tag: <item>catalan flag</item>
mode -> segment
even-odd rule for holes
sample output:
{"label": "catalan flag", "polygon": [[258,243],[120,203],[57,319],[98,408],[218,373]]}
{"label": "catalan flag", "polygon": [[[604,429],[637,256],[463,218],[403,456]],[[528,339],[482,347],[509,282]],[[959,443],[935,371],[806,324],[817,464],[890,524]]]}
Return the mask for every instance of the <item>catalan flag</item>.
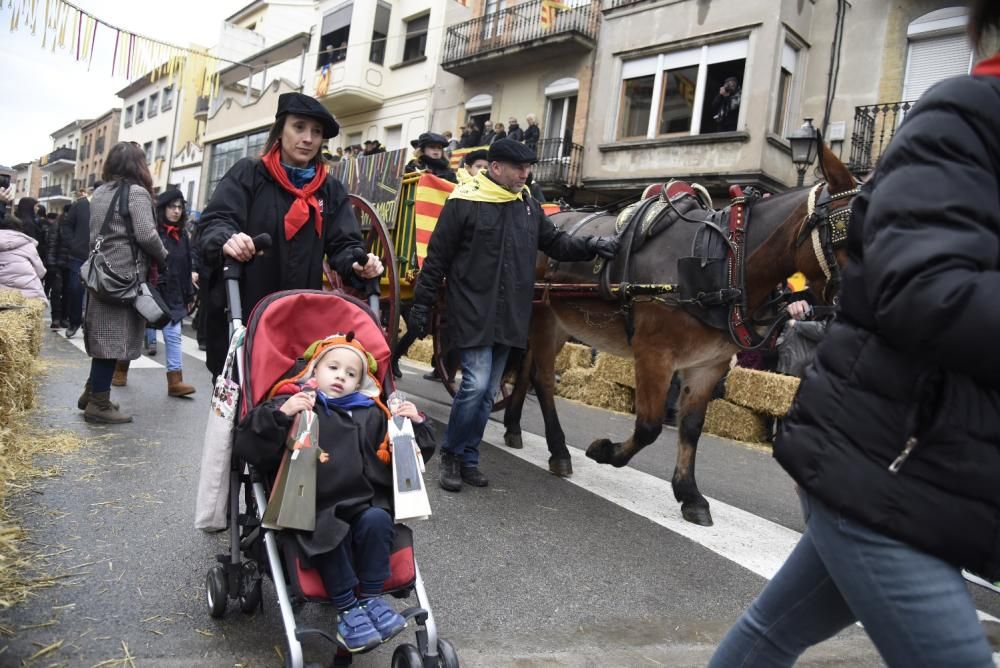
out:
{"label": "catalan flag", "polygon": [[416,226],[416,253],[418,266],[422,267],[432,233],[445,203],[456,185],[430,174],[424,173],[417,182],[414,207]]}
{"label": "catalan flag", "polygon": [[488,145],[456,149],[451,153],[449,161],[451,169],[456,170],[461,166],[462,159],[470,152],[478,150],[488,150],[489,146]]}
{"label": "catalan flag", "polygon": [[540,7],[540,23],[544,31],[554,27],[557,13],[558,11],[570,9],[570,6],[561,0],[542,0]]}

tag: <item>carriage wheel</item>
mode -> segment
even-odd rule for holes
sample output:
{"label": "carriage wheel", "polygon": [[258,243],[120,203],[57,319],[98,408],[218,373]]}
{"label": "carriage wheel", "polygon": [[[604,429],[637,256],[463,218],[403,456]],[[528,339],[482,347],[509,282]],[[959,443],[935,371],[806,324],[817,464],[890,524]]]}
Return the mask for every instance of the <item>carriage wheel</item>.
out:
{"label": "carriage wheel", "polygon": [[[380,297],[382,323],[390,348],[394,348],[397,340],[400,309],[398,265],[396,261],[393,244],[388,228],[372,205],[362,197],[350,193],[349,200],[354,208],[355,214],[361,227],[366,249],[379,256],[384,266],[388,284]],[[365,296],[360,292],[344,286],[338,274],[324,262],[324,270],[332,288],[342,290],[366,302]]]}
{"label": "carriage wheel", "polygon": [[[444,300],[440,300],[431,313],[431,328],[430,332],[433,337],[433,344],[435,367],[437,373],[446,389],[453,398],[457,392],[459,386],[455,381],[449,378],[449,373],[446,367],[446,351],[443,346],[443,337],[438,334],[444,330],[444,321],[446,309]],[[495,400],[492,410],[494,412],[505,409],[509,403],[515,379],[511,373],[506,372],[500,384],[500,397]]]}

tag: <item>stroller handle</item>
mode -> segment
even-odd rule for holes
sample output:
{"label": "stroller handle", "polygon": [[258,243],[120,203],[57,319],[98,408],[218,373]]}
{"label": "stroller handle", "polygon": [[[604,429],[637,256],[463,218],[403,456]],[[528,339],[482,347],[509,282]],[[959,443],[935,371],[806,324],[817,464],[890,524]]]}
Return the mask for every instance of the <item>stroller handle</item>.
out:
{"label": "stroller handle", "polygon": [[[230,313],[230,320],[233,326],[242,323],[242,310],[239,287],[239,283],[242,277],[245,263],[239,262],[226,256],[223,270],[223,277],[225,282],[227,301]],[[271,248],[272,244],[271,234],[263,233],[251,238],[256,251],[265,251]],[[231,328],[230,335],[233,333]]]}
{"label": "stroller handle", "polygon": [[[380,317],[380,280],[378,276],[365,281],[364,293],[369,307],[372,312],[376,317]],[[354,261],[363,266],[368,262],[368,253],[365,249],[357,248],[354,255]]]}

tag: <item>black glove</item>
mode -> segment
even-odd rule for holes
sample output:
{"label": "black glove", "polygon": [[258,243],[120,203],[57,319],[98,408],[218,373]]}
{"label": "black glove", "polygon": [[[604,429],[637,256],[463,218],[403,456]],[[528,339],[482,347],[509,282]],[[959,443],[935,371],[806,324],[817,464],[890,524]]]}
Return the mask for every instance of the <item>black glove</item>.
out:
{"label": "black glove", "polygon": [[587,249],[594,254],[608,260],[613,259],[617,252],[619,245],[619,241],[617,237],[611,236],[591,236],[587,242]]}
{"label": "black glove", "polygon": [[418,338],[423,339],[427,334],[427,328],[430,309],[427,305],[416,304],[412,306],[406,319],[408,331],[413,332]]}

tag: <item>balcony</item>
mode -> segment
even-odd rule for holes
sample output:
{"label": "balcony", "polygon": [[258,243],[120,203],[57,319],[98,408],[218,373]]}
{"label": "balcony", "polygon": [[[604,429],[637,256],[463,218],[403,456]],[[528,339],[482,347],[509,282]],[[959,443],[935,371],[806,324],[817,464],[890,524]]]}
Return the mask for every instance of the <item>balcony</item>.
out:
{"label": "balcony", "polygon": [[851,137],[851,151],[848,167],[855,175],[862,176],[871,171],[888,145],[904,116],[914,103],[910,100],[856,107],[853,131]]}
{"label": "balcony", "polygon": [[462,77],[487,73],[492,70],[514,70],[523,66],[588,52],[595,48],[600,22],[599,0],[592,0],[588,5],[555,12],[554,24],[547,28],[541,24],[542,0],[532,0],[450,27],[445,37],[441,67],[445,70]]}
{"label": "balcony", "polygon": [[540,140],[536,148],[536,154],[539,160],[532,168],[532,173],[536,181],[545,188],[573,188],[580,184],[581,162],[583,149],[581,145],[557,138]]}
{"label": "balcony", "polygon": [[62,147],[50,153],[41,160],[41,169],[54,172],[58,171],[74,170],[77,156],[77,150],[66,147]]}
{"label": "balcony", "polygon": [[196,101],[194,113],[194,117],[196,121],[205,121],[207,120],[210,107],[209,96],[199,96]]}
{"label": "balcony", "polygon": [[39,193],[39,199],[41,200],[49,198],[65,197],[61,183],[56,185],[41,187]]}

